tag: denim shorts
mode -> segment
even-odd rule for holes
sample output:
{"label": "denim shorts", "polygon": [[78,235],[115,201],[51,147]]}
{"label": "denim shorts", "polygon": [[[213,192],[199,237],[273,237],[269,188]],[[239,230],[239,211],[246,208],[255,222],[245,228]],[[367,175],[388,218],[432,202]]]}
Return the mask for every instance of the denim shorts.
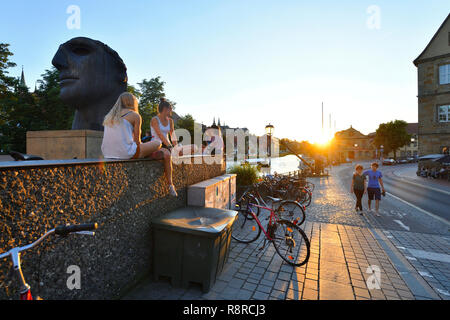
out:
{"label": "denim shorts", "polygon": [[375,200],[381,200],[381,192],[380,188],[367,188],[368,196],[369,200],[374,200],[375,197]]}

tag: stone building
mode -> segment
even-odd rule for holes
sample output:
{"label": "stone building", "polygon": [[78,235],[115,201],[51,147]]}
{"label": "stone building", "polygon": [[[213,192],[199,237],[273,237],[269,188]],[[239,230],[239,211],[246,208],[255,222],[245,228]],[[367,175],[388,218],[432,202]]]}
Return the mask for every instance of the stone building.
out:
{"label": "stone building", "polygon": [[442,153],[448,151],[450,144],[450,14],[449,14],[422,53],[413,62],[418,69],[418,121],[419,155]]}
{"label": "stone building", "polygon": [[354,128],[350,127],[350,128],[342,131],[336,132],[331,148],[334,160],[341,162],[344,162],[348,160],[354,161],[355,160],[365,160],[374,159],[376,156],[375,152],[375,148],[373,144],[373,137],[363,134]]}

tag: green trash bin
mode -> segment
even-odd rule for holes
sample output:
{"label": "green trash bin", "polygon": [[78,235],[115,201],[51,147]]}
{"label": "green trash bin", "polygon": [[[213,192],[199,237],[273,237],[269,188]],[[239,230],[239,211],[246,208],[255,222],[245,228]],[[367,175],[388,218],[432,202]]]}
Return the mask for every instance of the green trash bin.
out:
{"label": "green trash bin", "polygon": [[158,281],[162,276],[170,278],[173,287],[188,287],[190,283],[196,283],[201,285],[204,292],[208,292],[220,274],[228,258],[232,227],[237,215],[237,211],[222,209],[198,207],[186,207],[169,213],[154,220],[152,224],[153,244],[153,272],[154,280]]}

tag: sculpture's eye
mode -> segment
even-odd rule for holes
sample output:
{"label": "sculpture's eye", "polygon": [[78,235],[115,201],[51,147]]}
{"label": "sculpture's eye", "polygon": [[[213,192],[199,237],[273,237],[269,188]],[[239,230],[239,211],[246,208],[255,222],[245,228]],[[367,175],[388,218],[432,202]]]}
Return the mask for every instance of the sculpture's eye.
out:
{"label": "sculpture's eye", "polygon": [[77,55],[82,56],[87,55],[91,52],[90,51],[88,48],[80,46],[77,46],[72,48],[72,52],[76,54]]}

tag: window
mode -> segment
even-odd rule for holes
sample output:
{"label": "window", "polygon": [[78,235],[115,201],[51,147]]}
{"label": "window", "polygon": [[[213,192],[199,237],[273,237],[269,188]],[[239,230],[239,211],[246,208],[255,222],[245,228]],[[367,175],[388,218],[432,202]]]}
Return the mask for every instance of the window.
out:
{"label": "window", "polygon": [[450,64],[446,64],[446,65],[439,66],[439,84],[441,85],[450,83]]}
{"label": "window", "polygon": [[447,105],[443,106],[439,106],[438,109],[438,122],[450,122],[450,105]]}

